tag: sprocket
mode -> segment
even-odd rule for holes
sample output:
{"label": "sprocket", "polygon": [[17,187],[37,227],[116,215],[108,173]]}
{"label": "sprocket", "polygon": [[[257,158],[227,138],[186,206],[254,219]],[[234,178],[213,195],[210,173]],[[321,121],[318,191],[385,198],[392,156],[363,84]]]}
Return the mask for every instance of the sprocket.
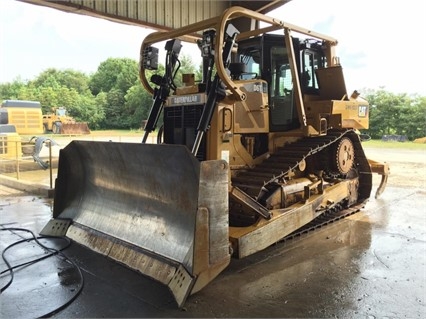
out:
{"label": "sprocket", "polygon": [[336,146],[335,151],[335,169],[341,174],[348,174],[352,168],[355,160],[354,151],[354,147],[352,142],[349,138],[345,137],[340,140]]}

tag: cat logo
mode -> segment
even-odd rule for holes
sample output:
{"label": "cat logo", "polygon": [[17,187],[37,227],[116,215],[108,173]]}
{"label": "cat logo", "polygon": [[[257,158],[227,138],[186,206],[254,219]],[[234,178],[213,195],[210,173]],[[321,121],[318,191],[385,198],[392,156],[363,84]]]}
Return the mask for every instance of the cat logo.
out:
{"label": "cat logo", "polygon": [[364,105],[360,105],[358,111],[358,116],[361,117],[366,117],[368,113],[368,106]]}

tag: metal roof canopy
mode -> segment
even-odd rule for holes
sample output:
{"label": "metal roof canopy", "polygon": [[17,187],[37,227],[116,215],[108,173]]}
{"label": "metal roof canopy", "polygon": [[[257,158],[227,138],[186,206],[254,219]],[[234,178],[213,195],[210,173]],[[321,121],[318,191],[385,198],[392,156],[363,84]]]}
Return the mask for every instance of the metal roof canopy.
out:
{"label": "metal roof canopy", "polygon": [[[160,31],[167,31],[183,27],[184,26],[218,16],[227,8],[234,6],[240,6],[262,13],[266,13],[283,5],[292,0],[274,0],[270,1],[266,0],[256,1],[249,0],[241,1],[207,0],[17,0],[23,2],[58,9],[62,11],[101,18],[116,22],[144,27]],[[247,31],[257,27],[250,24],[252,23],[246,19],[237,22],[237,28],[241,31]]]}

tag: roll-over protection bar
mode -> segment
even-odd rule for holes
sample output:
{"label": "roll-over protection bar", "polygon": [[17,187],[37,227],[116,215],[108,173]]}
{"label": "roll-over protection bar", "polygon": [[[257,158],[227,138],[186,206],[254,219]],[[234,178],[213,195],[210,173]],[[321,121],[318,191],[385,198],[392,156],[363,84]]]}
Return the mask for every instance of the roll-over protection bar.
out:
{"label": "roll-over protection bar", "polygon": [[[234,100],[245,100],[246,96],[237,86],[227,74],[224,65],[222,53],[226,28],[227,23],[233,19],[244,17],[257,21],[265,23],[265,27],[241,33],[237,36],[237,42],[241,40],[256,36],[265,33],[283,29],[285,34],[289,37],[291,31],[297,32],[323,41],[326,45],[326,56],[330,66],[338,60],[335,56],[334,48],[337,44],[337,40],[326,35],[286,22],[282,21],[242,7],[236,6],[224,11],[222,15],[202,21],[171,31],[160,31],[152,33],[145,38],[142,43],[140,53],[142,57],[146,48],[156,43],[175,38],[179,38],[183,41],[194,43],[201,38],[200,32],[212,28],[216,30],[217,38],[215,44],[215,63],[218,75],[225,85],[232,93]],[[147,91],[153,94],[154,90],[149,83],[146,77],[143,62],[140,65],[140,80]],[[296,70],[294,66],[291,67]]]}

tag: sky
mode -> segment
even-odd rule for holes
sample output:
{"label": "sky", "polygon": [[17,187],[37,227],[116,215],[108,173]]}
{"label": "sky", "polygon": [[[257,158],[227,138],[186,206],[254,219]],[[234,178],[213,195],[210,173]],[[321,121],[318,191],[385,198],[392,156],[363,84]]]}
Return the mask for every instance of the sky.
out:
{"label": "sky", "polygon": [[[338,40],[337,53],[344,71],[348,92],[382,88],[395,94],[402,93],[426,95],[426,1],[418,0],[390,1],[386,0],[294,0],[267,15],[331,36]],[[110,57],[139,59],[140,46],[144,37],[153,31],[142,27],[131,26],[91,17],[68,13],[53,9],[24,3],[14,0],[0,0],[0,83],[10,82],[16,79],[31,80],[48,68],[73,69],[89,74],[96,72],[99,64]],[[189,55],[194,49],[183,46],[182,54]],[[201,59],[198,54],[193,60]]]}

